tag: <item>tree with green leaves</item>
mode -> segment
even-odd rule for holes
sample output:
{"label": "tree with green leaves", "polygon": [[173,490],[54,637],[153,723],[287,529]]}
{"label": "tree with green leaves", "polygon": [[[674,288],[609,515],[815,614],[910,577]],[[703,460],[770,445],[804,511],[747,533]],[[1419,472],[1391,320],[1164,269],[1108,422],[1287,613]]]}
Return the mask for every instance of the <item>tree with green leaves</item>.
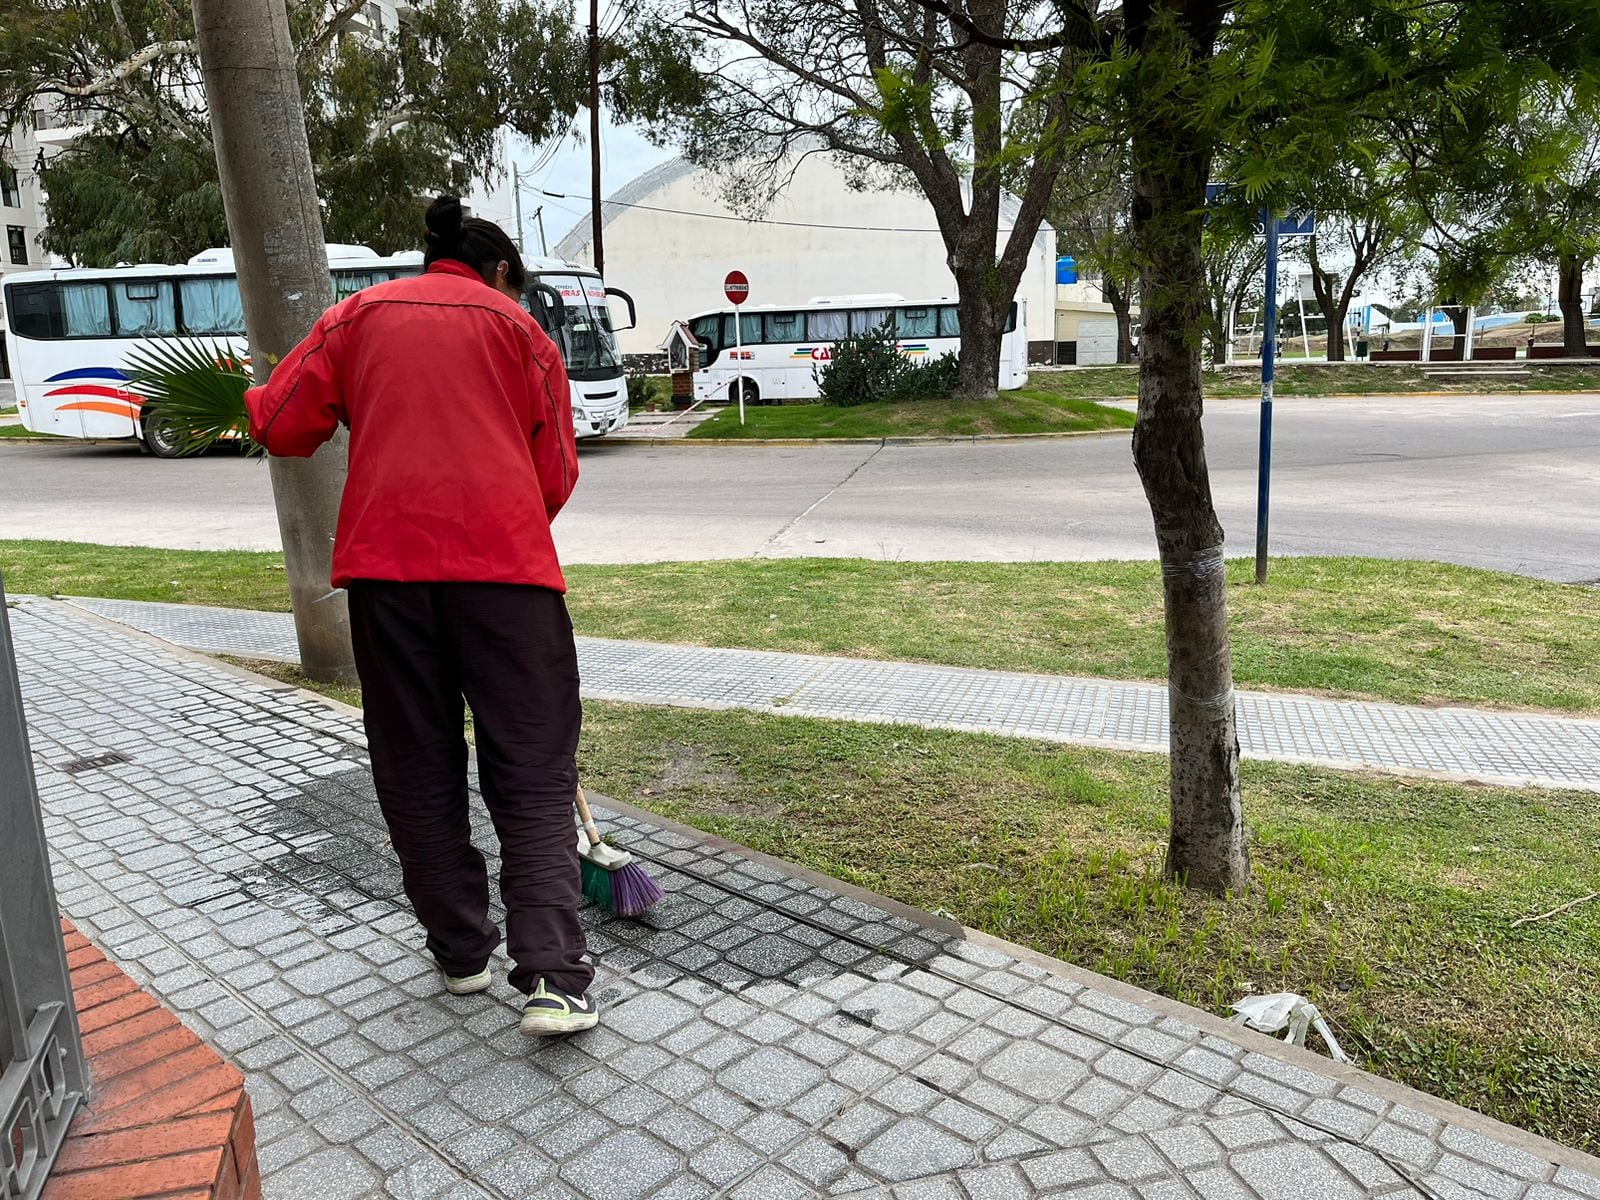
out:
{"label": "tree with green leaves", "polygon": [[1600,256],[1600,135],[1593,120],[1573,110],[1568,97],[1548,97],[1519,129],[1515,142],[1523,151],[1522,163],[1527,184],[1510,198],[1502,238],[1508,251],[1554,263],[1557,277],[1557,298],[1562,320],[1563,353],[1571,357],[1586,357],[1588,337],[1582,286],[1585,269]]}
{"label": "tree with green leaves", "polygon": [[[752,209],[771,201],[804,156],[823,149],[838,154],[859,186],[915,187],[928,199],[955,280],[962,339],[958,395],[976,399],[996,395],[1003,327],[1070,147],[1064,132],[1077,62],[1071,49],[1013,54],[975,40],[954,48],[940,19],[900,0],[690,0],[689,20],[721,57],[707,69],[711,92],[688,147],[690,158],[735,174]],[[973,10],[987,26],[1010,28],[1023,19],[1022,7],[1007,0],[974,0]],[[1000,230],[1006,182],[1015,182],[1018,205],[1008,233]]]}
{"label": "tree with green leaves", "polygon": [[949,24],[954,45],[980,43],[1015,53],[1068,49],[1100,92],[1107,123],[1128,131],[1132,166],[1131,243],[1141,269],[1140,391],[1133,457],[1151,509],[1164,589],[1168,670],[1171,822],[1165,870],[1193,886],[1219,892],[1244,887],[1250,875],[1240,791],[1222,532],[1212,499],[1201,421],[1204,406],[1201,352],[1207,323],[1203,237],[1207,185],[1222,160],[1245,202],[1282,212],[1297,180],[1342,161],[1349,128],[1402,115],[1459,155],[1480,154],[1513,123],[1528,79],[1572,87],[1579,95],[1600,95],[1600,30],[1590,0],[1362,0],[1334,5],[1308,0],[1129,0],[1109,11],[1088,0],[1052,0],[1033,12],[1034,31],[1022,34],[955,0],[912,0]]}
{"label": "tree with green leaves", "polygon": [[1117,316],[1117,363],[1132,363],[1131,309],[1137,292],[1137,265],[1131,256],[1128,237],[1131,196],[1131,184],[1126,145],[1113,142],[1099,146],[1086,145],[1072,164],[1058,175],[1047,218],[1058,233],[1058,248],[1071,253],[1079,269],[1098,276],[1103,297]]}
{"label": "tree with green leaves", "polygon": [[1229,340],[1248,298],[1261,287],[1266,258],[1265,240],[1259,233],[1251,217],[1223,206],[1209,212],[1202,242],[1205,281],[1206,321],[1205,337],[1213,366],[1221,366],[1226,360]]}
{"label": "tree with green leaves", "polygon": [[[431,192],[465,192],[471,180],[497,172],[499,130],[507,127],[538,143],[562,134],[586,100],[587,43],[568,6],[479,0],[407,6],[398,25],[373,26],[362,1],[290,0],[288,15],[326,234],[334,241],[365,243],[384,253],[416,246],[418,198]],[[191,14],[163,0],[0,0],[0,118],[14,125],[43,105],[87,132],[39,165],[48,197],[46,247],[74,262],[96,266],[122,261],[179,261],[220,240],[225,227]],[[602,47],[602,94],[610,115],[660,136],[704,95],[703,79],[693,68],[693,38],[665,25],[643,21],[626,25]]]}
{"label": "tree with green leaves", "polygon": [[1317,215],[1317,229],[1304,248],[1316,302],[1327,324],[1327,361],[1344,361],[1347,351],[1345,334],[1350,307],[1364,280],[1379,271],[1397,269],[1419,253],[1427,222],[1412,197],[1405,165],[1387,150],[1386,139],[1371,134],[1363,139],[1348,139],[1341,160],[1296,181],[1291,192],[1291,206],[1298,210],[1314,210]]}

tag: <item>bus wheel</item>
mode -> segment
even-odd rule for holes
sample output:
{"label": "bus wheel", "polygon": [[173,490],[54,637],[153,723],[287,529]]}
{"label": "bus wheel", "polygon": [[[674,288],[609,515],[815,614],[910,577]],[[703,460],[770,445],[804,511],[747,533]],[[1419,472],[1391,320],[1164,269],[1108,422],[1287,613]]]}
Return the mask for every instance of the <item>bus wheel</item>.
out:
{"label": "bus wheel", "polygon": [[730,385],[729,396],[730,404],[737,406],[740,399],[739,390],[742,385],[744,395],[744,403],[747,407],[761,404],[760,392],[758,386],[752,381],[748,379],[742,379]]}
{"label": "bus wheel", "polygon": [[169,459],[183,456],[184,446],[178,430],[172,423],[162,420],[159,414],[144,416],[141,421],[140,445],[144,451],[158,458]]}

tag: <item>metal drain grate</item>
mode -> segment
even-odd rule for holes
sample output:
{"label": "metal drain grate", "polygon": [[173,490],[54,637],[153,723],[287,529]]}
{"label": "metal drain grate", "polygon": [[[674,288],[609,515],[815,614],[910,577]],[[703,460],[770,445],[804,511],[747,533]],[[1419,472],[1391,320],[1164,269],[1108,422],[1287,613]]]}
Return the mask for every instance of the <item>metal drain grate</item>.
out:
{"label": "metal drain grate", "polygon": [[121,752],[108,752],[103,754],[78,759],[64,765],[61,769],[68,774],[75,774],[120,764],[132,762],[131,756]]}

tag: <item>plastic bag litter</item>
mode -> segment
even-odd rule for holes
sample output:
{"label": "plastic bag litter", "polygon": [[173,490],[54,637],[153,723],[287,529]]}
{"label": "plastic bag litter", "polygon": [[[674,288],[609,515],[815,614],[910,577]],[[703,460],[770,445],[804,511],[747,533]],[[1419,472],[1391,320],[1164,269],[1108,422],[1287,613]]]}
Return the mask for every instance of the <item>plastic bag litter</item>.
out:
{"label": "plastic bag litter", "polygon": [[1308,1031],[1313,1030],[1321,1037],[1333,1059],[1340,1062],[1350,1061],[1316,1006],[1298,994],[1280,993],[1245,997],[1231,1006],[1236,1014],[1231,1020],[1235,1023],[1271,1035],[1287,1028],[1283,1041],[1305,1047]]}

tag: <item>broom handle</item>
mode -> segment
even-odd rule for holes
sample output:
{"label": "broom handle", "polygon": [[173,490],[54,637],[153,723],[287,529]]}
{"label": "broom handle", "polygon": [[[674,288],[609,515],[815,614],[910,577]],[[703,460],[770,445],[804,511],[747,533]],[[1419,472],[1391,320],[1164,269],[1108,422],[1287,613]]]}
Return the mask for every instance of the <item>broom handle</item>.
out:
{"label": "broom handle", "polygon": [[601,844],[601,838],[595,826],[593,818],[584,792],[581,785],[576,790],[575,801],[581,824],[591,846],[597,846]]}

